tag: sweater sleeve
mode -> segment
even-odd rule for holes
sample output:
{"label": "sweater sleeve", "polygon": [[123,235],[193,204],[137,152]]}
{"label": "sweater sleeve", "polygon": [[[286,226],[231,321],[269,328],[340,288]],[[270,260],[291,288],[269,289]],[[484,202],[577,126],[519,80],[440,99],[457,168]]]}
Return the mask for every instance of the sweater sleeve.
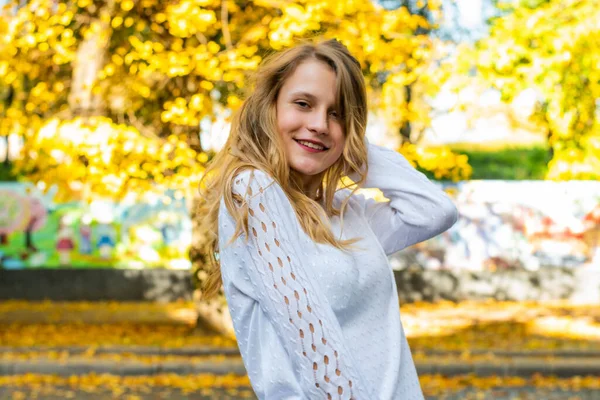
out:
{"label": "sweater sleeve", "polygon": [[[353,359],[338,322],[321,286],[303,262],[303,255],[311,248],[287,197],[279,185],[270,177],[260,170],[241,172],[234,180],[233,191],[248,203],[248,237],[241,248],[244,253],[240,255],[244,260],[244,270],[253,287],[257,301],[279,336],[293,365],[298,380],[307,398],[316,399],[372,399]],[[254,360],[245,360],[247,368],[252,369]],[[226,247],[220,251],[232,251]],[[237,239],[244,241],[246,237]]]}
{"label": "sweater sleeve", "polygon": [[430,181],[421,173],[411,166],[409,162],[398,152],[368,143],[368,172],[364,188],[379,188],[389,201],[379,202],[373,199],[364,200],[364,211],[370,225],[387,255],[392,254],[406,247],[433,237],[447,230],[457,221],[458,215],[456,207],[452,201],[443,190]]}

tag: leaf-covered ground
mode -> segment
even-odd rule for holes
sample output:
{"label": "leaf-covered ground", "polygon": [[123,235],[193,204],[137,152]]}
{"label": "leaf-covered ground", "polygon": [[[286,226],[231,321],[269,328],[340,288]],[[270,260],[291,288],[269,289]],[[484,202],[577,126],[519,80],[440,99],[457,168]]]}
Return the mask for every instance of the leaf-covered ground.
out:
{"label": "leaf-covered ground", "polygon": [[66,377],[27,374],[20,376],[0,376],[0,398],[29,399],[36,397],[47,400],[75,398],[90,399],[125,399],[129,400],[148,399],[211,399],[215,398],[244,399],[254,398],[254,394],[250,388],[248,378],[244,376],[189,375],[181,375],[167,374],[148,376],[134,376],[124,377],[104,374],[100,375],[94,374]]}
{"label": "leaf-covered ground", "polygon": [[[533,303],[496,302],[483,302],[407,304],[401,307],[401,318],[413,352],[446,351],[471,352],[492,350],[547,351],[567,350],[600,351],[600,306],[576,306],[563,303],[543,304]],[[221,347],[236,347],[233,339],[195,329],[196,313],[193,304],[186,303],[164,304],[102,302],[98,303],[66,303],[9,301],[0,303],[0,346],[56,346],[149,345],[176,348],[188,346],[209,345]]]}
{"label": "leaf-covered ground", "polygon": [[[30,375],[11,377],[0,377],[0,399],[26,400],[31,399],[53,400],[74,399],[98,400],[105,399],[143,400],[166,399],[172,400],[243,399],[255,399],[246,377],[203,375],[164,375],[125,377],[92,374],[83,376],[61,377],[42,375]],[[589,400],[598,399],[600,385],[597,377],[579,377],[566,379],[538,376],[527,379],[515,377],[496,377],[480,378],[468,375],[449,378],[447,377],[426,375],[421,377],[421,382],[426,399],[469,400],[504,399],[509,400],[547,400],[570,399]]]}
{"label": "leaf-covered ground", "polygon": [[[61,363],[75,357],[106,362],[136,361],[142,363],[170,362],[191,363],[200,361],[218,364],[227,360],[240,360],[235,351],[228,354],[210,355],[192,354],[195,348],[235,349],[235,340],[195,329],[196,313],[192,304],[182,303],[165,305],[132,303],[51,303],[1,302],[0,307],[0,364],[42,358]],[[486,361],[498,363],[509,362],[516,353],[533,359],[550,360],[566,356],[581,357],[600,357],[600,307],[563,304],[470,302],[466,303],[412,304],[401,307],[402,319],[416,363],[430,360],[456,362]],[[160,374],[149,376],[122,376],[95,374],[63,377],[57,376],[27,374],[0,377],[0,399],[145,399],[233,399],[254,398],[246,376],[201,374],[189,375]],[[424,374],[419,377],[427,399],[507,399],[576,399],[585,400],[600,399],[600,379],[597,375],[566,378],[538,375],[532,377],[463,375],[450,377]],[[160,350],[155,354],[143,353],[142,348]]]}
{"label": "leaf-covered ground", "polygon": [[487,302],[442,303],[436,304],[421,303],[404,305],[401,309],[402,320],[413,351],[443,350],[448,351],[472,352],[477,350],[546,351],[567,350],[600,351],[600,306],[594,305],[578,306],[562,303],[541,304],[530,302]]}
{"label": "leaf-covered ground", "polygon": [[177,348],[188,346],[206,345],[224,347],[236,347],[235,340],[217,335],[197,335],[193,327],[182,325],[135,323],[123,322],[119,323],[85,324],[79,323],[51,323],[35,324],[13,323],[0,325],[0,344],[4,346],[24,347],[37,346],[88,346],[119,345],[158,346],[170,348]]}

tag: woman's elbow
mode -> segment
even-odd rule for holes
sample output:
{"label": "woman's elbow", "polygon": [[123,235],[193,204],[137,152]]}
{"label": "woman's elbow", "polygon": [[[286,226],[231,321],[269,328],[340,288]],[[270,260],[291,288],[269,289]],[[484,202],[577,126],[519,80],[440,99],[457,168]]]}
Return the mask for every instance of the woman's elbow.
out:
{"label": "woman's elbow", "polygon": [[438,220],[439,224],[439,234],[447,230],[453,226],[457,221],[459,216],[457,207],[454,203],[450,198],[446,197],[442,203],[440,204],[439,211],[440,212]]}

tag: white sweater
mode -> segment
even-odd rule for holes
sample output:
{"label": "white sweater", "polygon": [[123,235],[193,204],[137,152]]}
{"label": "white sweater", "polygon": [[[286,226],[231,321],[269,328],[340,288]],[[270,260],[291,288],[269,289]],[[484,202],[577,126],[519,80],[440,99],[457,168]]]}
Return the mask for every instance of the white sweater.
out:
{"label": "white sweater", "polygon": [[[288,199],[279,185],[261,170],[245,171],[236,176],[233,190],[249,204],[249,241],[243,235],[227,246],[236,226],[222,200],[219,216],[220,261],[224,288],[240,351],[253,388],[259,399],[312,399],[409,400],[424,399],[401,321],[396,283],[387,256],[404,248],[432,237],[446,230],[456,222],[458,211],[444,192],[411,166],[399,153],[369,143],[368,158],[369,170],[365,187],[379,188],[390,202],[378,202],[355,194],[349,202],[343,220],[343,239],[361,237],[358,250],[342,251],[328,245],[314,243],[303,231]],[[332,217],[331,224],[337,238],[340,234],[340,217]],[[335,193],[337,206],[351,192],[346,190]]]}

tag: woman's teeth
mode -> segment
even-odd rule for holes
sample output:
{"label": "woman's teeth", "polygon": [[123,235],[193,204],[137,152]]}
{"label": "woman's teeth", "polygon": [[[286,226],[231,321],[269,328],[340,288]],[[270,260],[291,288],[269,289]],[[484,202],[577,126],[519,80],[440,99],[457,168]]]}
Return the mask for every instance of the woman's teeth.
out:
{"label": "woman's teeth", "polygon": [[324,150],[326,149],[322,146],[309,142],[299,140],[298,142],[303,145],[314,149],[320,150]]}

